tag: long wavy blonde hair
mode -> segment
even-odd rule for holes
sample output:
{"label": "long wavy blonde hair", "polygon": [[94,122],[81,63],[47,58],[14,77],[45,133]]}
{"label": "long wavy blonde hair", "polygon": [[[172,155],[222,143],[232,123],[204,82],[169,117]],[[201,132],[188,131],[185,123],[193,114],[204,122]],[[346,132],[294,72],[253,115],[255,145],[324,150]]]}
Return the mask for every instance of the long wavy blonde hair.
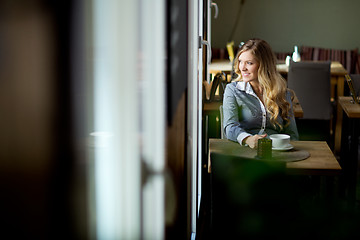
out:
{"label": "long wavy blonde hair", "polygon": [[242,46],[235,57],[234,66],[235,73],[238,74],[238,78],[235,80],[242,80],[242,76],[239,67],[239,57],[243,52],[247,51],[251,51],[255,58],[259,62],[258,77],[260,86],[263,90],[264,103],[267,109],[271,116],[270,120],[272,124],[278,126],[281,130],[284,127],[277,120],[278,116],[280,115],[284,121],[286,127],[289,123],[290,105],[286,100],[287,86],[287,82],[280,74],[276,69],[276,65],[277,59],[270,46],[266,41],[259,39],[250,39]]}

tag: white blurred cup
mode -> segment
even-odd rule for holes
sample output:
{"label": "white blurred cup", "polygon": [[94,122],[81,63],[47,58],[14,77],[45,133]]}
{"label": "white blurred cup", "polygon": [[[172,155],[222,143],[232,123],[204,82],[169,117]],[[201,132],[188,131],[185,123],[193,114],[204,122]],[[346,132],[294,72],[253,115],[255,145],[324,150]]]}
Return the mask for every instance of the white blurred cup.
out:
{"label": "white blurred cup", "polygon": [[277,148],[281,149],[282,148],[286,148],[290,146],[290,136],[286,134],[273,134],[269,136],[272,141],[272,146],[273,148]]}

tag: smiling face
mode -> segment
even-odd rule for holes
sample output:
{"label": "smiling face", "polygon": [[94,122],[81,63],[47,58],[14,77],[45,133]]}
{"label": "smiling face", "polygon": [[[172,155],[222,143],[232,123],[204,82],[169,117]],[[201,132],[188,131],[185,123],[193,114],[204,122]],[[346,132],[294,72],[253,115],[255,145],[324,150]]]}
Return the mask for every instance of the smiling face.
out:
{"label": "smiling face", "polygon": [[239,59],[239,69],[241,73],[242,77],[242,80],[245,82],[258,81],[258,75],[259,63],[256,59],[255,57],[250,50],[249,50],[240,54]]}

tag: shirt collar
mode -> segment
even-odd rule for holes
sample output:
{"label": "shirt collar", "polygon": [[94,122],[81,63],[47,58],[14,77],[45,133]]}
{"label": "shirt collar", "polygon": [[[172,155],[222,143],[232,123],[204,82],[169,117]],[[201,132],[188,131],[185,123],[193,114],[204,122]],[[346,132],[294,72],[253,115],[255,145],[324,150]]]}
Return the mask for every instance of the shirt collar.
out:
{"label": "shirt collar", "polygon": [[248,94],[255,94],[250,84],[246,82],[240,81],[239,81],[236,86],[236,89],[237,87],[240,91],[244,91]]}

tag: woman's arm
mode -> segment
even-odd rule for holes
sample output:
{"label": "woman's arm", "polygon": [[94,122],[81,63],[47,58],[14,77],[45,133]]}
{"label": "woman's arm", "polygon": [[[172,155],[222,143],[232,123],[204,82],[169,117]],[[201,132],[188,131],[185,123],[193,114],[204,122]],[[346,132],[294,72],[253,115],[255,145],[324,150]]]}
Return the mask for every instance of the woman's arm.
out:
{"label": "woman's arm", "polygon": [[242,140],[252,135],[245,131],[241,125],[239,117],[239,106],[235,97],[236,83],[231,83],[226,86],[224,94],[223,105],[223,114],[224,114],[223,118],[224,124],[223,124],[226,137],[230,140],[239,142],[242,145],[246,143]]}

